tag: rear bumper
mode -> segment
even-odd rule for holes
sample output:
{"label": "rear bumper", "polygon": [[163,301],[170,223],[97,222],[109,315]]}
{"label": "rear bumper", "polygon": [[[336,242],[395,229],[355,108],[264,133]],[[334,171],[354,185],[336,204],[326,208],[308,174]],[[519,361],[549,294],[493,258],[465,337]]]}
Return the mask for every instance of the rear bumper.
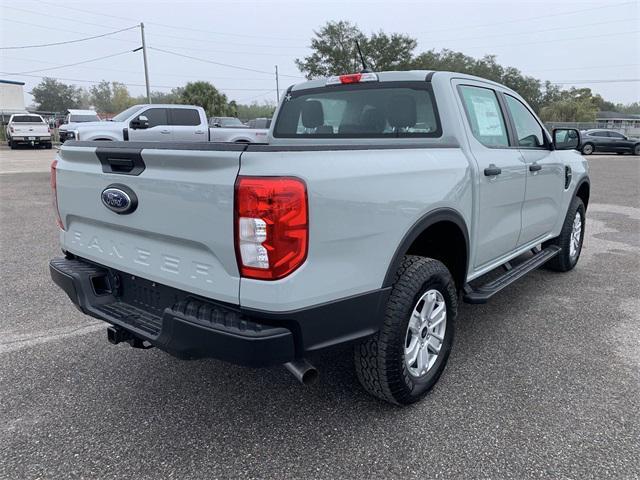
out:
{"label": "rear bumper", "polygon": [[308,352],[375,333],[382,321],[383,309],[388,293],[388,289],[294,312],[265,312],[243,309],[238,306],[221,303],[98,265],[79,258],[56,258],[49,263],[52,280],[66,292],[73,303],[84,313],[124,329],[136,337],[180,358],[216,358],[237,364],[257,367],[285,363],[304,356]]}
{"label": "rear bumper", "polygon": [[16,137],[11,137],[11,142],[17,144],[48,144],[52,141],[50,136],[43,137],[35,136],[18,136]]}

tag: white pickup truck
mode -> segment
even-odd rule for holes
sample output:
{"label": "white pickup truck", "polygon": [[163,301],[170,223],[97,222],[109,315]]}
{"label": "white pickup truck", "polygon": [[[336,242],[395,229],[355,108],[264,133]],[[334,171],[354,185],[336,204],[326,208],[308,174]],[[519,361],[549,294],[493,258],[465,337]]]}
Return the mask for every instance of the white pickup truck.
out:
{"label": "white pickup truck", "polygon": [[170,142],[205,142],[266,143],[268,133],[267,129],[210,128],[205,111],[200,107],[187,105],[159,104],[145,104],[133,106],[117,115],[108,121],[90,122],[79,125],[72,131],[67,132],[67,140],[100,141],[147,141]]}
{"label": "white pickup truck", "polygon": [[51,132],[48,125],[40,115],[32,114],[13,114],[10,118],[6,128],[7,145],[13,150],[20,144],[32,146],[43,146],[48,149],[52,149]]}

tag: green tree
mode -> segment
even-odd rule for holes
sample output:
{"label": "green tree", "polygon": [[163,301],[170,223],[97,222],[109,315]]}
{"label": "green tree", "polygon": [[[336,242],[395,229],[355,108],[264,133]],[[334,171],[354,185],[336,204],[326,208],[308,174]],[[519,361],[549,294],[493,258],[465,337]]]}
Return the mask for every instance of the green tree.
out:
{"label": "green tree", "polygon": [[44,78],[39,84],[32,89],[31,94],[33,95],[36,108],[41,111],[46,111],[63,112],[70,108],[78,108],[82,103],[82,89],[73,85],[68,85],[51,78]]}
{"label": "green tree", "polygon": [[561,122],[591,122],[595,120],[597,111],[599,110],[597,96],[594,96],[589,88],[573,88],[563,91],[561,98],[543,107],[540,112],[541,119],[546,122],[550,121]]}
{"label": "green tree", "polygon": [[208,116],[232,116],[236,113],[234,105],[230,105],[226,96],[215,88],[211,83],[204,81],[188,82],[181,92],[181,102],[185,104],[197,105],[205,109]]}
{"label": "green tree", "polygon": [[124,84],[114,81],[110,82],[103,80],[98,84],[91,87],[90,91],[91,97],[91,101],[98,111],[102,112],[115,113],[122,111],[136,103],[136,99],[131,97],[127,88]]}
{"label": "green tree", "polygon": [[412,53],[417,45],[416,40],[408,36],[396,33],[388,35],[381,31],[368,37],[360,31],[357,26],[347,21],[330,22],[325,24],[319,31],[314,31],[315,37],[311,39],[311,48],[313,52],[308,56],[302,59],[296,59],[295,62],[299,69],[308,78],[342,74],[361,70],[362,66],[356,47],[356,40],[359,42],[368,65],[375,70],[397,70],[407,68],[412,60]]}
{"label": "green tree", "polygon": [[237,109],[237,116],[243,120],[247,120],[257,118],[271,118],[275,111],[276,105],[271,102],[265,101],[261,104],[257,103],[259,102],[254,102],[248,105],[242,104],[238,104]]}

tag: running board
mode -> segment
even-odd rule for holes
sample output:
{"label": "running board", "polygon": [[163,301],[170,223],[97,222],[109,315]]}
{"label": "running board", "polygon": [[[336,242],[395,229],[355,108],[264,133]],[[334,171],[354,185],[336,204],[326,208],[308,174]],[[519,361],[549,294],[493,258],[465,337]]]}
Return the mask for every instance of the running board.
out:
{"label": "running board", "polygon": [[505,264],[506,272],[501,276],[475,289],[468,285],[465,288],[463,299],[465,303],[476,304],[481,304],[485,303],[495,294],[533,270],[535,270],[560,253],[561,248],[557,246],[549,246],[542,250],[536,251],[532,257],[515,267],[511,267],[509,263]]}

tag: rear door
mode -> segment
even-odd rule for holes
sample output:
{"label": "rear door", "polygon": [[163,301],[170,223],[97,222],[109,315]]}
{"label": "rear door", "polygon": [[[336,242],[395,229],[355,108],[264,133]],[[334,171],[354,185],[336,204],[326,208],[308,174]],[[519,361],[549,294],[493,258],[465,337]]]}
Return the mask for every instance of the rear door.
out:
{"label": "rear door", "polygon": [[[162,146],[142,149],[132,142],[114,142],[113,146],[96,148],[89,143],[78,142],[80,146],[62,146],[57,158],[57,199],[65,231],[60,232],[63,249],[81,257],[126,273],[210,298],[238,304],[239,281],[234,248],[233,212],[234,208],[234,186],[239,167],[239,159],[243,146],[203,144],[200,148],[167,149]],[[109,187],[131,192],[137,199],[137,208],[125,214],[115,212],[103,203],[103,193]]]}
{"label": "rear door", "polygon": [[151,107],[140,112],[133,120],[137,120],[141,117],[146,117],[148,121],[148,128],[144,129],[138,129],[132,128],[130,123],[129,134],[129,141],[148,141],[167,142],[173,140],[172,127],[169,123],[169,113],[167,108],[163,108]]}
{"label": "rear door", "polygon": [[544,129],[537,119],[524,103],[506,92],[504,98],[513,133],[518,149],[524,160],[526,168],[526,190],[524,202],[522,209],[522,229],[518,242],[518,246],[523,246],[548,235],[556,224],[560,213],[565,180],[564,164],[559,158],[557,152],[551,150],[551,143]]}
{"label": "rear door", "polygon": [[208,128],[205,119],[201,119],[199,110],[192,108],[170,108],[169,111],[170,118],[169,119],[172,131],[173,141],[186,142],[200,142],[208,140]]}
{"label": "rear door", "polygon": [[505,111],[496,91],[485,83],[465,81],[456,85],[466,117],[470,148],[478,166],[479,198],[477,216],[478,220],[474,235],[476,248],[473,263],[476,270],[512,252],[516,246],[521,227],[521,213],[525,190],[525,164],[518,150],[510,147]]}

